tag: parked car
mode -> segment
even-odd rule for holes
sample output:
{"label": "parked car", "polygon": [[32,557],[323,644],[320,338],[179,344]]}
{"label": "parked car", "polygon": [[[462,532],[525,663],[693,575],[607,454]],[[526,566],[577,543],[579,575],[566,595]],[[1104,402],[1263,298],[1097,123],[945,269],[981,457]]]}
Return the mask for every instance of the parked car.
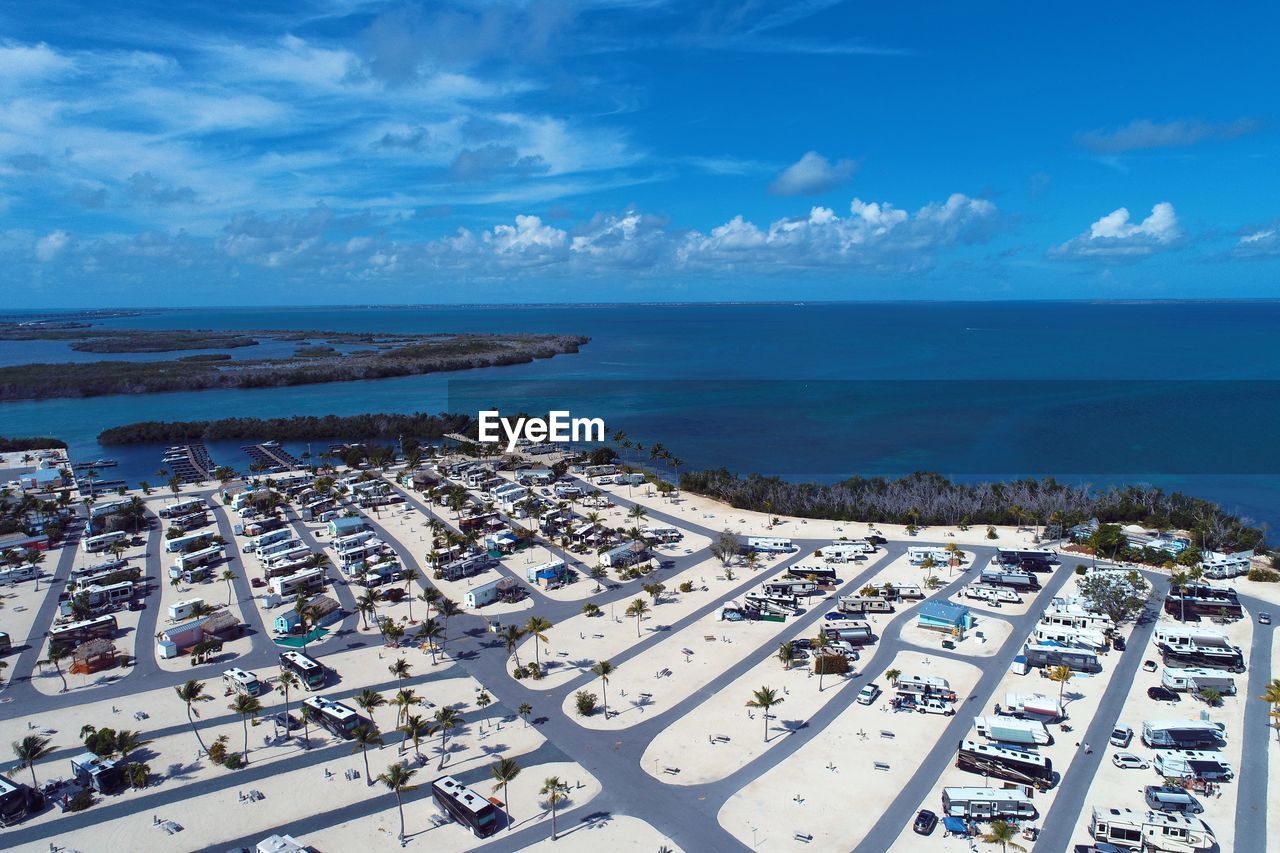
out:
{"label": "parked car", "polygon": [[812,640],[809,638],[797,638],[799,639],[792,640],[791,643],[793,649],[810,649],[812,645]]}
{"label": "parked car", "polygon": [[1158,667],[1156,661],[1148,659],[1143,662],[1142,667],[1143,670],[1149,672],[1155,672]]}
{"label": "parked car", "polygon": [[864,685],[856,698],[857,703],[864,705],[868,705],[872,704],[882,691],[875,683]]}
{"label": "parked car", "polygon": [[1175,702],[1180,701],[1178,694],[1166,688],[1159,686],[1148,688],[1147,694],[1150,699],[1158,701]]}
{"label": "parked car", "polygon": [[916,710],[920,713],[933,713],[948,716],[955,714],[955,710],[949,703],[937,698],[926,698],[917,703]]}
{"label": "parked car", "polygon": [[923,835],[930,835],[936,827],[938,820],[936,814],[928,810],[921,810],[917,815],[913,824],[913,831],[918,834]]}
{"label": "parked car", "polygon": [[1271,616],[1269,612],[1264,611],[1259,613],[1258,618],[1258,623],[1264,625],[1268,625],[1272,624]]}
{"label": "parked car", "polygon": [[263,578],[257,577],[252,577],[250,581],[252,587],[257,588],[264,587],[266,586],[266,582]]}
{"label": "parked car", "polygon": [[1126,642],[1123,637],[1117,635],[1111,638],[1111,644],[1113,649],[1122,652],[1126,650]]}
{"label": "parked car", "polygon": [[1112,761],[1115,766],[1122,769],[1145,769],[1149,767],[1148,762],[1135,754],[1127,752],[1116,752],[1112,757]]}
{"label": "parked car", "polygon": [[276,725],[289,731],[292,731],[302,727],[302,723],[296,716],[291,714],[287,715],[282,712],[274,715],[271,719]]}
{"label": "parked car", "polygon": [[865,537],[865,541],[866,541],[874,545],[883,545],[887,544],[887,540],[885,537],[877,535],[869,535]]}
{"label": "parked car", "polygon": [[1153,785],[1147,785],[1144,790],[1144,797],[1147,805],[1151,810],[1167,812],[1176,812],[1186,814],[1199,814],[1204,811],[1203,806],[1198,800],[1183,788]]}
{"label": "parked car", "polygon": [[1113,729],[1109,739],[1112,745],[1122,748],[1126,748],[1131,742],[1134,734],[1132,729],[1128,726],[1118,726]]}

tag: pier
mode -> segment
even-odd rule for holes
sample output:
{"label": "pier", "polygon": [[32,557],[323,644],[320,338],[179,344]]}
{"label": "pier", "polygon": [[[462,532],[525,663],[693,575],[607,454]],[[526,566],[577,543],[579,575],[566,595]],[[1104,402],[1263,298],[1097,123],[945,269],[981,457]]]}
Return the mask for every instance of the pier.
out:
{"label": "pier", "polygon": [[162,461],[169,469],[172,475],[187,483],[194,483],[211,480],[214,465],[204,444],[191,444],[170,447],[166,449]]}

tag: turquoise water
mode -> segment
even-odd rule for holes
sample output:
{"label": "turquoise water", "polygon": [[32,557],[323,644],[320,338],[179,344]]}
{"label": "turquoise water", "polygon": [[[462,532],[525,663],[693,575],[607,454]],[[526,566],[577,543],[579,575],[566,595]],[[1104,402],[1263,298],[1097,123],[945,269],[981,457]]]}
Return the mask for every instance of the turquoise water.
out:
{"label": "turquoise water", "polygon": [[[156,312],[104,322],[111,328],[285,329],[388,332],[558,332],[591,335],[592,341],[577,354],[511,367],[364,382],[295,387],[0,404],[4,435],[53,434],[70,442],[74,458],[114,457],[126,479],[153,476],[160,455],[155,448],[99,448],[94,438],[101,429],[131,421],[394,411],[438,411],[449,407],[452,381],[455,411],[490,399],[503,408],[567,398],[591,410],[644,444],[660,440],[692,467],[719,466],[830,481],[854,473],[896,474],[924,466],[962,478],[1058,473],[1089,482],[1148,481],[1203,494],[1255,518],[1280,523],[1280,469],[1266,453],[1273,420],[1267,380],[1280,380],[1280,302],[1211,303],[915,303],[206,309]],[[1212,410],[1200,405],[1194,386],[1170,386],[1137,405],[1145,419],[1121,418],[1115,399],[1089,406],[1055,392],[1015,406],[996,407],[1000,386],[961,383],[961,379],[1048,382],[1067,380],[1199,380],[1214,384]],[[861,380],[954,380],[929,390],[927,398],[871,392]],[[1214,417],[1236,430],[1230,447],[1211,440]],[[215,460],[242,466],[248,461],[232,446],[214,449]],[[22,344],[0,343],[0,365],[21,358]],[[1130,463],[1148,453],[1171,462],[1155,470]],[[1086,471],[1091,458],[1078,450],[1097,447],[1097,466]],[[1231,386],[1214,380],[1251,380]]]}

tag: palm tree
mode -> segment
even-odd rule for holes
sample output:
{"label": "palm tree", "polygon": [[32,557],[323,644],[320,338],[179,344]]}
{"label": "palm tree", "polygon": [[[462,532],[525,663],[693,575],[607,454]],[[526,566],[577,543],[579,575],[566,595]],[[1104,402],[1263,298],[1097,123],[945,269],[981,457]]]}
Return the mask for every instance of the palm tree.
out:
{"label": "palm tree", "polygon": [[461,715],[456,709],[445,707],[437,710],[434,715],[434,721],[428,731],[432,734],[439,732],[441,736],[441,758],[439,768],[443,767],[446,755],[445,750],[448,733],[461,724]]}
{"label": "palm tree", "polygon": [[1060,687],[1059,706],[1061,707],[1063,692],[1066,684],[1073,676],[1073,671],[1067,666],[1061,665],[1049,668],[1048,673],[1048,678],[1054,682],[1059,683]]}
{"label": "palm tree", "polygon": [[508,825],[508,832],[512,828],[512,824],[507,789],[509,782],[514,781],[522,769],[516,760],[511,758],[501,758],[491,766],[491,773],[495,782],[492,789],[495,792],[501,789],[503,793],[503,799]]}
{"label": "palm tree", "polygon": [[896,686],[898,681],[902,674],[901,670],[894,668],[886,670],[885,676],[891,686]]}
{"label": "palm tree", "polygon": [[[1188,582],[1189,578],[1188,574],[1183,571],[1176,571],[1171,574],[1169,581],[1171,591],[1175,589],[1182,591]],[[1181,606],[1180,621],[1185,622],[1185,606],[1186,596],[1182,595],[1180,600]]]}
{"label": "palm tree", "polygon": [[448,619],[452,616],[461,614],[462,610],[456,603],[446,597],[442,597],[436,605],[437,612],[442,618],[443,626],[447,632]]}
{"label": "palm tree", "polygon": [[534,638],[535,661],[540,669],[540,657],[539,644],[549,642],[545,632],[553,628],[553,623],[543,617],[537,616],[531,616],[527,621],[524,627],[525,634]]}
{"label": "palm tree", "polygon": [[607,704],[607,688],[609,677],[616,669],[614,665],[609,661],[605,660],[595,662],[591,669],[592,673],[599,677],[602,683],[602,692],[604,717],[607,721],[609,715]]}
{"label": "palm tree", "polygon": [[640,637],[640,632],[641,620],[643,616],[648,610],[648,605],[642,598],[637,598],[626,608],[625,615],[636,617],[636,625],[637,637]]}
{"label": "palm tree", "polygon": [[746,707],[762,709],[764,720],[764,737],[766,744],[768,740],[768,722],[770,718],[769,710],[773,707],[781,704],[786,700],[777,694],[775,690],[763,685],[761,688],[753,692],[752,698],[746,703]]}
{"label": "palm tree", "polygon": [[378,731],[373,713],[374,709],[381,707],[387,704],[386,698],[376,691],[369,689],[365,689],[361,693],[354,697],[355,702],[365,711],[369,718],[370,724],[375,732]]}
{"label": "palm tree", "polygon": [[262,708],[260,701],[256,697],[245,694],[238,694],[228,707],[241,716],[244,734],[244,748],[242,754],[245,764],[248,764],[247,753],[247,725],[248,717],[257,714]]}
{"label": "palm tree", "polygon": [[62,688],[60,692],[67,692],[68,689],[64,673],[61,669],[61,662],[71,655],[72,650],[66,643],[54,641],[50,643],[48,656],[43,663],[48,663],[53,665],[62,682]]}
{"label": "palm tree", "polygon": [[788,641],[780,643],[777,655],[779,659],[784,665],[784,669],[789,670],[793,656],[794,649],[792,642]]}
{"label": "palm tree", "polygon": [[421,700],[414,690],[410,688],[403,688],[398,690],[392,702],[397,708],[397,726],[399,726],[401,721],[411,707],[418,704]]}
{"label": "palm tree", "polygon": [[427,616],[430,616],[432,607],[441,599],[442,595],[438,589],[432,586],[429,586],[417,597],[427,605]]}
{"label": "palm tree", "polygon": [[207,753],[207,749],[196,728],[193,717],[199,717],[198,710],[193,706],[198,702],[212,701],[213,697],[204,693],[206,683],[192,679],[174,688],[179,698],[185,703],[188,720],[193,732],[196,736],[202,752]]}
{"label": "palm tree", "polygon": [[354,745],[352,752],[360,751],[365,763],[367,786],[372,785],[373,781],[370,776],[367,753],[368,746],[381,746],[384,742],[380,734],[368,726],[361,725],[356,727],[352,731],[352,738]]}
{"label": "palm tree", "polygon": [[520,666],[517,649],[518,642],[524,637],[524,632],[519,626],[513,625],[507,625],[499,631],[499,636],[505,644],[508,654],[514,657],[515,666],[518,670]]}
{"label": "palm tree", "polygon": [[825,672],[825,666],[819,663],[826,648],[830,645],[830,641],[825,632],[820,631],[812,640],[814,668],[818,670],[819,678],[819,692],[821,693],[823,689],[823,679]]}
{"label": "palm tree", "polygon": [[1273,707],[1269,712],[1269,716],[1274,720],[1273,726],[1276,728],[1278,741],[1280,738],[1280,679],[1273,679],[1267,684],[1263,695],[1257,698]]}
{"label": "palm tree", "polygon": [[552,819],[552,841],[556,840],[557,836],[556,823],[557,805],[568,798],[569,790],[568,785],[554,775],[545,779],[544,784],[539,793],[546,798],[551,807]]}
{"label": "palm tree", "polygon": [[34,769],[35,763],[54,752],[55,748],[50,743],[50,738],[36,735],[27,735],[20,741],[12,742],[12,749],[19,762],[19,767],[31,768],[34,789],[39,787]]}
{"label": "palm tree", "polygon": [[526,728],[529,726],[528,719],[532,712],[532,706],[528,703],[522,703],[518,709],[519,716],[524,720]]}
{"label": "palm tree", "polygon": [[444,636],[444,629],[435,619],[424,619],[420,628],[418,628],[418,638],[427,644],[427,651],[431,653],[431,665],[436,666],[436,641]]}
{"label": "palm tree", "polygon": [[402,752],[406,741],[412,739],[416,756],[420,753],[420,738],[429,731],[429,723],[420,715],[406,715],[401,729],[405,737],[400,746]]}
{"label": "palm tree", "polygon": [[405,582],[405,587],[406,597],[408,601],[408,621],[413,623],[412,612],[412,603],[413,597],[410,593],[410,587],[412,583],[418,576],[417,570],[405,565],[397,575],[397,580]]}
{"label": "palm tree", "polygon": [[398,687],[402,685],[404,679],[410,677],[411,673],[411,666],[402,655],[393,664],[388,667],[389,671],[397,680]]}
{"label": "palm tree", "polygon": [[232,582],[235,578],[235,573],[229,568],[225,568],[221,574],[221,579],[226,582],[228,591],[228,597],[227,606],[230,606],[232,602],[232,595],[233,593]]}
{"label": "palm tree", "polygon": [[357,607],[362,616],[362,620],[366,628],[368,627],[368,617],[376,615],[378,600],[377,592],[372,589],[368,589],[357,598]]}
{"label": "palm tree", "polygon": [[403,840],[405,833],[402,797],[403,792],[412,790],[417,786],[409,785],[410,781],[417,771],[397,763],[389,766],[386,771],[378,776],[376,780],[383,783],[395,795],[400,821],[400,830],[398,838]]}
{"label": "palm tree", "polygon": [[990,826],[990,831],[982,836],[983,840],[988,843],[1001,843],[1002,851],[1011,846],[1018,850],[1026,849],[1012,841],[1017,837],[1018,829],[1004,819],[995,819]]}

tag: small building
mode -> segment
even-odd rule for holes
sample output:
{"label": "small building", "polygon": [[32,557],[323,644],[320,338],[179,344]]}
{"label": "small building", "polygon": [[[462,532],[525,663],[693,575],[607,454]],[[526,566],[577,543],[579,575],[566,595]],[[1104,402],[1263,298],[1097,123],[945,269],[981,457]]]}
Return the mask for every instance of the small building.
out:
{"label": "small building", "polygon": [[647,548],[643,542],[631,541],[610,549],[600,556],[600,563],[607,568],[627,567],[643,561],[649,557]]}
{"label": "small building", "polygon": [[87,751],[71,758],[72,772],[78,782],[100,793],[109,794],[122,788],[125,782],[123,773],[116,761],[98,756]]}
{"label": "small building", "polygon": [[326,529],[329,537],[339,537],[361,532],[367,528],[364,518],[359,516],[345,516],[330,520]]}
{"label": "small building", "polygon": [[25,491],[36,491],[59,487],[63,485],[64,479],[62,470],[52,466],[49,460],[40,460],[36,469],[20,474],[18,478],[20,487]]}
{"label": "small building", "polygon": [[925,629],[936,631],[956,637],[963,637],[965,631],[973,626],[973,618],[968,607],[944,601],[933,600],[922,603],[918,611],[918,626]]}
{"label": "small building", "polygon": [[90,674],[115,667],[118,662],[118,652],[111,640],[103,638],[94,638],[76,647],[72,654],[71,672],[77,674]]}
{"label": "small building", "polygon": [[556,558],[546,563],[529,567],[526,574],[527,580],[532,584],[545,588],[552,588],[557,587],[564,583],[568,571],[566,563],[562,559]]}
{"label": "small building", "polygon": [[[328,625],[342,617],[342,609],[340,603],[330,596],[324,595],[318,595],[308,600],[307,606],[313,608],[317,611],[317,619],[312,627],[320,627]],[[286,635],[300,632],[301,626],[301,615],[294,609],[290,608],[276,616],[273,622],[273,632],[277,635]]]}
{"label": "small building", "polygon": [[515,550],[519,542],[517,535],[509,529],[503,529],[487,535],[483,538],[486,550],[499,552],[503,554],[509,554]]}
{"label": "small building", "polygon": [[162,658],[175,658],[189,651],[200,642],[229,639],[240,634],[242,627],[238,619],[227,609],[223,608],[207,615],[179,625],[161,629],[156,638],[158,656]]}
{"label": "small building", "polygon": [[0,553],[6,553],[13,550],[23,551],[28,550],[47,551],[50,547],[49,537],[43,534],[31,536],[24,533],[17,533],[0,537]]}

